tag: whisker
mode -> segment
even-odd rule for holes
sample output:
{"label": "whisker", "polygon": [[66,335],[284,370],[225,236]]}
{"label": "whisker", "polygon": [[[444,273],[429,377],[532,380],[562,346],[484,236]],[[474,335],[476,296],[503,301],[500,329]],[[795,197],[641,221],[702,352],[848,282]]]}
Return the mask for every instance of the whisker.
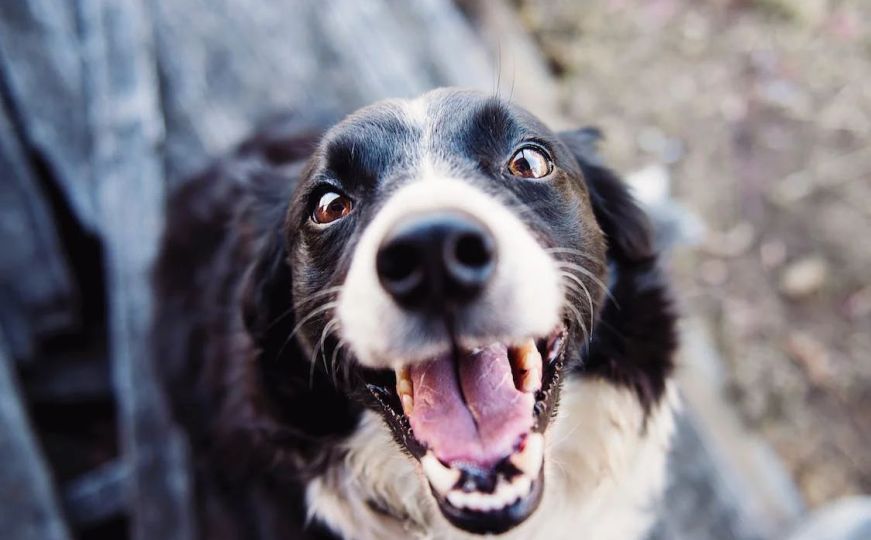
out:
{"label": "whisker", "polygon": [[[556,261],[557,266],[563,269],[574,270],[588,277],[603,290],[604,293],[616,304],[618,303],[611,293],[607,285],[603,282],[590,271],[582,266],[565,261],[560,261]],[[619,310],[619,304],[617,306]]]}
{"label": "whisker", "polygon": [[291,315],[294,311],[294,306],[291,306],[279,315],[274,319],[267,325],[266,330],[267,331],[271,330],[276,325],[289,315]]}
{"label": "whisker", "polygon": [[320,297],[325,296],[338,292],[342,290],[342,286],[333,286],[315,292],[298,302],[294,304],[294,309],[301,307]]}
{"label": "whisker", "polygon": [[283,343],[276,356],[280,358],[280,357],[287,345],[296,334],[307,322],[321,313],[334,308],[338,305],[338,301],[328,302],[314,309],[301,319],[287,337]]}
{"label": "whisker", "polygon": [[337,364],[338,354],[340,350],[348,344],[344,339],[340,338],[339,339],[333,351],[330,363],[332,373],[337,374]]}
{"label": "whisker", "polygon": [[577,321],[584,333],[585,338],[588,340],[590,339],[590,333],[587,328],[584,322],[581,314],[576,307],[569,303],[565,303],[564,306],[568,309],[574,314]]}
{"label": "whisker", "polygon": [[570,273],[561,271],[560,274],[565,278],[569,279],[570,281],[565,283],[570,283],[574,282],[582,288],[587,298],[589,305],[590,311],[591,329],[595,328],[594,317],[594,309],[592,300],[591,295],[588,289],[581,279],[574,275]]}
{"label": "whisker", "polygon": [[279,315],[268,324],[266,328],[266,332],[270,330],[282,320],[293,313],[297,309],[309,303],[314,299],[329,295],[335,292],[341,291],[342,287],[340,286],[334,286],[313,293],[308,297],[294,304]]}
{"label": "whisker", "polygon": [[333,318],[324,326],[319,343],[319,347],[315,349],[315,353],[312,358],[313,363],[318,349],[319,349],[322,354],[322,357],[325,371],[328,371],[326,356],[325,349],[324,351],[326,337],[327,338],[331,332],[332,333],[339,323],[339,319]]}

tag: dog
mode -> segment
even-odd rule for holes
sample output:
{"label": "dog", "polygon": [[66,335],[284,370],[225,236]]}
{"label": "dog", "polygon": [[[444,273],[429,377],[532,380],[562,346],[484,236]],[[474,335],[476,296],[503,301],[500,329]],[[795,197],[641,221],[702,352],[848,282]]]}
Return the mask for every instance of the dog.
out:
{"label": "dog", "polygon": [[437,89],[412,100],[386,100],[359,110],[322,133],[272,127],[254,135],[234,152],[179,188],[170,198],[164,240],[156,268],[155,350],[174,414],[189,435],[194,456],[198,519],[203,538],[454,539],[496,535],[508,539],[642,539],[657,515],[677,401],[672,376],[676,340],[673,307],[645,217],[619,178],[603,164],[596,151],[599,132],[590,128],[555,134],[529,112],[497,97],[463,89]]}

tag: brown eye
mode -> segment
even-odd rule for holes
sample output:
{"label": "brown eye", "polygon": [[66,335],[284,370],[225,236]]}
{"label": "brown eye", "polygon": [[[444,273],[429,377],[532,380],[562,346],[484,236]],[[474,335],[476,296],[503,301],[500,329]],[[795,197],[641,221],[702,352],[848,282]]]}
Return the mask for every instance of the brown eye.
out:
{"label": "brown eye", "polygon": [[537,179],[546,176],[552,172],[553,165],[548,156],[542,151],[533,147],[526,147],[520,149],[513,155],[508,164],[508,168],[511,174],[518,177]]}
{"label": "brown eye", "polygon": [[351,200],[347,197],[335,192],[326,192],[320,198],[318,204],[313,213],[312,219],[317,223],[322,224],[327,224],[342,218],[349,214],[352,208]]}

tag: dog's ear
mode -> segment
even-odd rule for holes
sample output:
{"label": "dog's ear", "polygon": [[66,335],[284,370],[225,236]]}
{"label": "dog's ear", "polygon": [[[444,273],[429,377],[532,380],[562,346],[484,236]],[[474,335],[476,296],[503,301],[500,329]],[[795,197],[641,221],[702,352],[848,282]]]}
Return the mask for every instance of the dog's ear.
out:
{"label": "dog's ear", "polygon": [[560,138],[573,154],[583,173],[596,219],[605,234],[608,241],[609,259],[627,263],[635,263],[648,261],[654,257],[654,251],[650,225],[644,211],[640,209],[624,183],[618,178],[616,174],[605,166],[598,154],[597,145],[602,136],[599,130],[594,128],[585,128],[578,130],[559,133]]}
{"label": "dog's ear", "polygon": [[260,247],[253,263],[248,269],[244,278],[241,293],[241,305],[243,321],[246,329],[260,347],[266,347],[269,336],[277,331],[293,327],[293,318],[291,292],[291,273],[288,263],[282,228],[278,226],[275,230],[270,231]]}

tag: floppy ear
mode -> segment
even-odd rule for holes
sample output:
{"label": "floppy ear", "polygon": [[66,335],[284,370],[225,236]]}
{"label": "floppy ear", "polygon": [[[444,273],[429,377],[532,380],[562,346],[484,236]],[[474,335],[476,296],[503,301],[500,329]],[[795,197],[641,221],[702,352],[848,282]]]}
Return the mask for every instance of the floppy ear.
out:
{"label": "floppy ear", "polygon": [[616,175],[602,163],[597,151],[597,145],[602,136],[597,128],[584,128],[579,130],[559,133],[560,137],[575,157],[583,173],[596,219],[607,237],[609,258],[618,262],[635,263],[648,261],[655,256],[654,252],[650,225],[646,215],[639,207],[629,192],[627,187]]}
{"label": "floppy ear", "polygon": [[291,289],[292,281],[283,234],[283,227],[278,226],[268,232],[259,249],[255,260],[247,271],[242,286],[241,299],[242,318],[246,329],[261,349],[270,348],[271,336],[287,336],[294,324],[294,316],[292,308]]}
{"label": "floppy ear", "polygon": [[589,376],[598,376],[612,383],[628,387],[636,393],[646,413],[650,412],[665,394],[666,382],[673,369],[672,355],[676,345],[675,317],[664,276],[658,266],[647,216],[638,206],[621,180],[602,163],[596,152],[596,143],[602,137],[597,130],[588,128],[559,135],[575,156],[584,174],[595,216],[608,240],[608,258],[612,265],[610,293],[600,315],[600,321],[591,340],[582,369]]}

